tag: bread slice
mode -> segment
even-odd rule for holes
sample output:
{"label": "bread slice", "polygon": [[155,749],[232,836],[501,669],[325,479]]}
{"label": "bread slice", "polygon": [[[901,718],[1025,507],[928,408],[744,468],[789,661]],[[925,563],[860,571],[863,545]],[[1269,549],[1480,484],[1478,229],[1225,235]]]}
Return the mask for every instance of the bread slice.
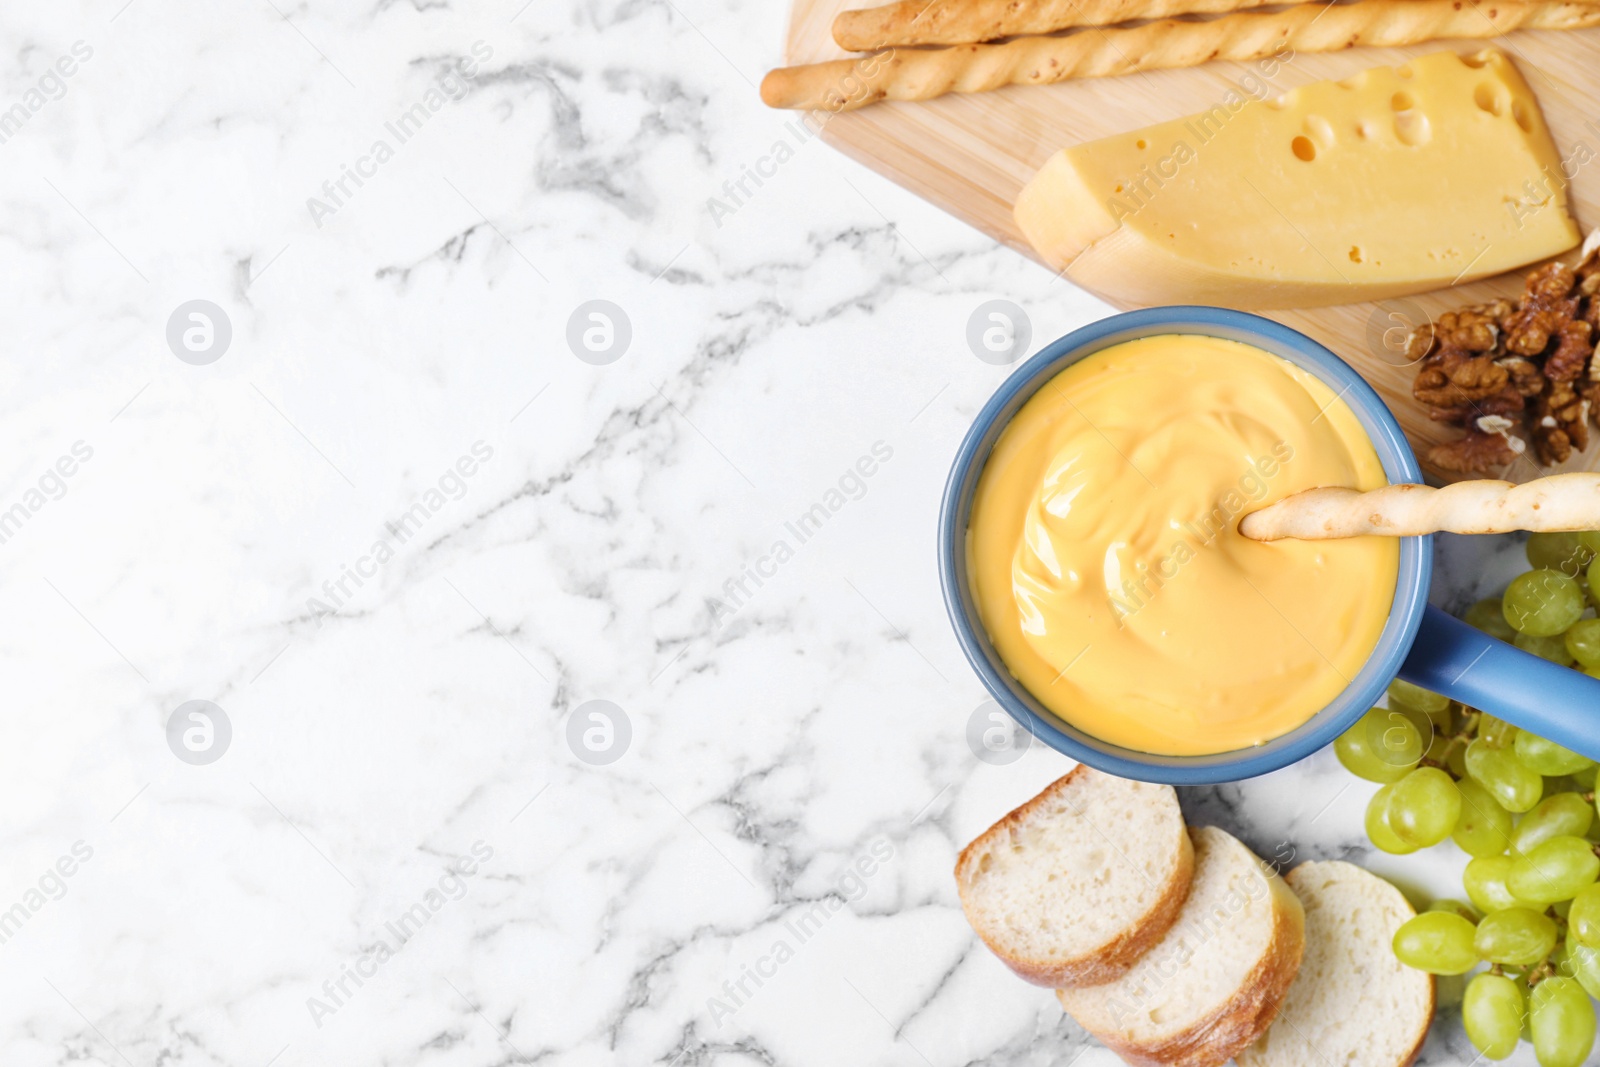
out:
{"label": "bread slice", "polygon": [[966,847],[955,868],[956,880],[967,920],[991,950],[1024,980],[1052,988],[1098,984],[1119,978],[1172,926],[1187,895],[1193,869],[1193,854],[1175,792],[1170,786],[1129,781],[1080,765],[1005,817]]}
{"label": "bread slice", "polygon": [[1303,963],[1276,1022],[1255,1045],[1237,1054],[1240,1067],[1302,1067],[1323,1062],[1345,1067],[1407,1067],[1419,1053],[1435,1008],[1433,976],[1405,966],[1395,958],[1390,944],[1398,927],[1416,913],[1401,893],[1387,882],[1350,863],[1332,861],[1301,864],[1285,879],[1302,901],[1306,915],[1306,944]]}
{"label": "bread slice", "polygon": [[1231,835],[1214,827],[1194,830],[1195,867],[1191,892],[1173,929],[1118,981],[1097,987],[1057,990],[1063,1008],[1093,1035],[1129,1063],[1154,1067],[1218,1067],[1257,1039],[1275,1018],[1300,964],[1304,942],[1304,916],[1301,903],[1278,875]]}

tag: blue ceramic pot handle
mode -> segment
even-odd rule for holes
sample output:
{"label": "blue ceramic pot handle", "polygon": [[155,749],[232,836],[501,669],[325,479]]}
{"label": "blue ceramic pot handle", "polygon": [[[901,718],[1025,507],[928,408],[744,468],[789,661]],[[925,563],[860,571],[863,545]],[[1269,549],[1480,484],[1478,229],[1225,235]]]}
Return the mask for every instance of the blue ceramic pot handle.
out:
{"label": "blue ceramic pot handle", "polygon": [[1403,680],[1448,696],[1593,759],[1600,760],[1600,681],[1576,670],[1547,661],[1490,636],[1430,605],[1426,610],[1412,649],[1398,672]]}

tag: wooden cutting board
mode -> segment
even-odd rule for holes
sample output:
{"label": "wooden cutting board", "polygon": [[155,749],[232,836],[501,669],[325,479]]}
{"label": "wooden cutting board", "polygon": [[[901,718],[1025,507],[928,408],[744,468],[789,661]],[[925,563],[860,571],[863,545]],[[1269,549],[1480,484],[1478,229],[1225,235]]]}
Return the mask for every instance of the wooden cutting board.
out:
{"label": "wooden cutting board", "polygon": [[[1518,32],[1492,41],[1438,42],[1398,49],[1363,48],[1328,54],[1297,54],[1265,79],[1258,64],[1214,63],[1191,69],[1157,71],[1042,86],[1014,86],[987,93],[952,95],[925,102],[887,102],[826,118],[821,137],[851,157],[1025,255],[1037,259],[1014,224],[1011,208],[1018,191],[1052,153],[1063,147],[1205,110],[1220,102],[1230,90],[1281,91],[1446,48],[1466,52],[1493,44],[1510,54],[1537,95],[1564,160],[1593,159],[1575,169],[1570,193],[1575,215],[1585,232],[1600,220],[1600,30]],[[1310,335],[1353,364],[1389,404],[1421,457],[1433,444],[1460,436],[1457,429],[1429,421],[1409,392],[1414,373],[1399,348],[1409,327],[1460,305],[1520,294],[1526,269],[1473,284],[1385,302],[1299,310],[1260,312]],[[831,22],[839,10],[866,5],[857,0],[794,0],[786,60],[794,65],[849,56],[831,40]],[[1549,471],[1600,469],[1600,440],[1561,467],[1541,469],[1528,460],[1518,460],[1503,476],[1519,482]]]}

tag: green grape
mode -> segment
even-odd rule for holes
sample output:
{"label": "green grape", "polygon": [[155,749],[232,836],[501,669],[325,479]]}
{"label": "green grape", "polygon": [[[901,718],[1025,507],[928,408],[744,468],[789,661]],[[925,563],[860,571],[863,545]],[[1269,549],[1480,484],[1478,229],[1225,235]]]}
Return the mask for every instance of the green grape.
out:
{"label": "green grape", "polygon": [[1600,619],[1581,619],[1570,627],[1564,637],[1564,644],[1568,653],[1584,668],[1600,667]]}
{"label": "green grape", "polygon": [[1595,765],[1594,761],[1553,742],[1522,729],[1517,735],[1512,746],[1519,762],[1542,775],[1551,776],[1573,774]]}
{"label": "green grape", "polygon": [[1415,916],[1401,925],[1394,935],[1392,946],[1396,957],[1408,966],[1435,974],[1452,975],[1465,973],[1477,965],[1480,958],[1474,947],[1475,926],[1465,918],[1452,912],[1428,911]]}
{"label": "green grape", "polygon": [[1574,662],[1562,636],[1537,636],[1526,634],[1517,634],[1512,643],[1519,649],[1562,666],[1571,666]]}
{"label": "green grape", "polygon": [[1369,740],[1377,756],[1389,764],[1414,765],[1433,737],[1436,726],[1429,714],[1396,702],[1386,709],[1373,709],[1377,712],[1369,722]]}
{"label": "green grape", "polygon": [[1449,837],[1459,818],[1462,802],[1460,792],[1449,775],[1438,768],[1418,767],[1390,787],[1391,793],[1387,800],[1385,821],[1399,841],[1417,848],[1431,847]]}
{"label": "green grape", "polygon": [[1560,969],[1562,975],[1575,978],[1591,996],[1600,996],[1600,950],[1578,942],[1569,937],[1564,944]]}
{"label": "green grape", "polygon": [[1451,836],[1458,847],[1473,857],[1498,856],[1511,847],[1512,831],[1512,818],[1479,783],[1469,778],[1456,782],[1461,800],[1460,815]]}
{"label": "green grape", "polygon": [[1446,761],[1447,768],[1453,776],[1462,781],[1469,780],[1466,769],[1466,745],[1458,745],[1452,748]]}
{"label": "green grape", "polygon": [[1449,698],[1397,678],[1388,685],[1387,693],[1392,703],[1396,702],[1425,713],[1434,713],[1448,710],[1450,706]]}
{"label": "green grape", "polygon": [[1529,811],[1540,800],[1544,782],[1540,775],[1517,760],[1511,750],[1490,747],[1486,739],[1481,736],[1469,744],[1466,752],[1465,763],[1468,774],[1488,791],[1503,808],[1514,813]]}
{"label": "green grape", "polygon": [[1443,898],[1432,901],[1424,911],[1429,912],[1440,912],[1456,914],[1475,924],[1482,918],[1482,914],[1474,907],[1468,903],[1455,899]]}
{"label": "green grape", "polygon": [[1587,569],[1586,576],[1588,587],[1592,595],[1600,592],[1600,585],[1597,585],[1597,580],[1600,580],[1600,558],[1595,561],[1592,561]]}
{"label": "green grape", "polygon": [[1520,820],[1511,835],[1509,845],[1512,852],[1527,853],[1545,841],[1559,835],[1580,837],[1588,831],[1593,820],[1594,810],[1580,795],[1570,792],[1552,794],[1543,800]]}
{"label": "green grape", "polygon": [[1600,554],[1600,531],[1579,531],[1573,535],[1582,546],[1592,553]]}
{"label": "green grape", "polygon": [[1555,636],[1563,633],[1580,618],[1587,605],[1584,589],[1574,578],[1553,569],[1537,569],[1519,576],[1510,583],[1503,597],[1503,608],[1506,621],[1519,633],[1534,636]]}
{"label": "green grape", "polygon": [[1552,796],[1564,793],[1577,793],[1581,794],[1587,791],[1589,787],[1586,780],[1590,775],[1590,769],[1586,768],[1573,774],[1545,777],[1544,792],[1546,797]]}
{"label": "green grape", "polygon": [[1600,856],[1596,856],[1592,844],[1580,837],[1560,834],[1543,842],[1524,855],[1515,859],[1507,879],[1507,886],[1515,896],[1539,905],[1547,905],[1570,899],[1580,890],[1594,883],[1600,872]]}
{"label": "green grape", "polygon": [[1486,634],[1505,641],[1511,641],[1516,632],[1506,621],[1501,598],[1490,598],[1476,602],[1464,613],[1463,620]]}
{"label": "green grape", "polygon": [[1575,577],[1583,571],[1595,557],[1596,550],[1583,540],[1581,534],[1573,532],[1543,532],[1531,534],[1526,546],[1527,557],[1532,567],[1537,568],[1555,569],[1566,575]]}
{"label": "green grape", "polygon": [[1506,748],[1512,746],[1519,729],[1506,721],[1485,713],[1480,715],[1477,727],[1477,738],[1483,741],[1485,747],[1496,749]]}
{"label": "green grape", "polygon": [[1505,1059],[1515,1050],[1520,1039],[1524,1012],[1524,997],[1516,982],[1501,975],[1483,973],[1474,977],[1467,986],[1462,1005],[1463,1022],[1468,1036],[1475,1048],[1486,1057],[1493,1060]]}
{"label": "green grape", "polygon": [[1531,908],[1538,911],[1536,904],[1518,898],[1510,889],[1507,883],[1514,859],[1503,854],[1476,858],[1468,863],[1462,877],[1464,887],[1473,905],[1486,914],[1512,908]]}
{"label": "green grape", "polygon": [[1513,907],[1488,913],[1475,929],[1474,947],[1478,955],[1493,963],[1523,967],[1530,966],[1544,959],[1556,947],[1557,927],[1550,918],[1530,908]]}
{"label": "green grape", "polygon": [[1397,709],[1373,708],[1335,741],[1335,754],[1345,768],[1360,778],[1385,784],[1397,781],[1408,773],[1419,761],[1425,748],[1420,728],[1408,715]]}
{"label": "green grape", "polygon": [[1600,950],[1600,885],[1590,885],[1579,891],[1573,899],[1567,916],[1569,940]]}
{"label": "green grape", "polygon": [[1563,935],[1559,940],[1557,947],[1548,959],[1548,964],[1555,972],[1567,977],[1575,977],[1574,966],[1570,956],[1569,947],[1578,943],[1567,936]]}
{"label": "green grape", "polygon": [[1408,844],[1397,836],[1388,821],[1388,804],[1394,785],[1384,785],[1372,797],[1366,810],[1364,822],[1366,833],[1375,846],[1384,852],[1401,855],[1417,851],[1417,846]]}
{"label": "green grape", "polygon": [[1588,995],[1578,982],[1571,978],[1556,976],[1539,982],[1530,995],[1528,1012],[1534,1050],[1541,1067],[1580,1067],[1588,1057],[1594,1043],[1596,1028],[1596,1019],[1593,1006]]}

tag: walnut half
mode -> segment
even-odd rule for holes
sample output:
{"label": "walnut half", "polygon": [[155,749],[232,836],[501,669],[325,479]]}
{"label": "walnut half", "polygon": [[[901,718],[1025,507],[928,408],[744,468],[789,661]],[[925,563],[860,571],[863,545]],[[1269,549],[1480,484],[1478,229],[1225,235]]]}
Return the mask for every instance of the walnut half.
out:
{"label": "walnut half", "polygon": [[1526,444],[1519,438],[1509,434],[1509,425],[1504,432],[1487,433],[1475,428],[1458,440],[1437,445],[1430,449],[1427,456],[1428,464],[1443,470],[1468,474],[1498,473],[1526,450]]}
{"label": "walnut half", "polygon": [[1442,344],[1457,347],[1470,352],[1488,352],[1496,349],[1500,335],[1498,320],[1501,314],[1509,313],[1511,307],[1507,303],[1503,308],[1495,305],[1476,306],[1441,314],[1433,331]]}
{"label": "walnut half", "polygon": [[1440,408],[1477,401],[1501,392],[1510,379],[1508,370],[1496,363],[1492,357],[1485,355],[1469,357],[1459,349],[1444,348],[1439,351],[1419,373],[1413,384],[1413,394],[1416,399],[1430,406]]}
{"label": "walnut half", "polygon": [[1575,450],[1581,451],[1588,446],[1589,401],[1578,394],[1571,382],[1548,380],[1545,391],[1535,400],[1533,411],[1532,436],[1541,463],[1552,464],[1565,462]]}

